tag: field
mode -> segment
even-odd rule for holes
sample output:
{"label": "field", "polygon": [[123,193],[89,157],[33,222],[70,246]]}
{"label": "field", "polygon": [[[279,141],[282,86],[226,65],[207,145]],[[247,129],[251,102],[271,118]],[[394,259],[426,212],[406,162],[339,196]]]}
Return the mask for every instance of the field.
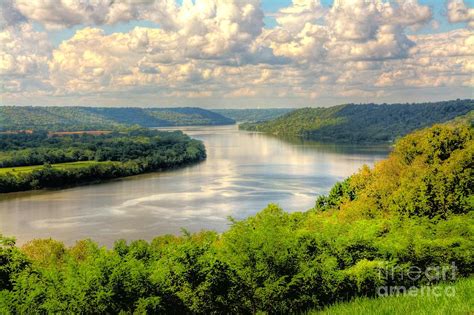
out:
{"label": "field", "polygon": [[[416,315],[455,314],[474,314],[474,278],[463,279],[453,284],[445,284],[433,287],[424,287],[424,291],[417,296],[404,295],[376,298],[358,298],[350,302],[337,304],[329,307],[321,311],[314,311],[307,313],[312,315],[328,314],[358,314],[362,315],[369,314],[393,314]],[[441,292],[437,298],[433,293]]]}
{"label": "field", "polygon": [[[110,162],[87,161],[83,161],[79,162],[73,162],[67,163],[53,164],[52,167],[58,169],[77,169],[83,167],[99,164],[112,163]],[[12,167],[6,168],[0,168],[0,175],[2,175],[8,173],[17,174],[24,173],[28,173],[43,167],[43,165],[37,165],[33,166]]]}
{"label": "field", "polygon": [[99,135],[108,134],[112,132],[113,131],[99,130],[93,130],[89,131],[85,130],[86,131],[62,131],[52,132],[48,132],[48,136],[58,136],[77,135],[81,135],[85,134],[92,135]]}

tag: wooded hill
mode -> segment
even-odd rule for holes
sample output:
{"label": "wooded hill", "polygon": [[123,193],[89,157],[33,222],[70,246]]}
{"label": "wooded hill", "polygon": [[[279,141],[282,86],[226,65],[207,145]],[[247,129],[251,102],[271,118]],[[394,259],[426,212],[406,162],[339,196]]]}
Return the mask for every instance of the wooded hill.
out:
{"label": "wooded hill", "polygon": [[417,129],[429,126],[435,123],[441,123],[465,114],[474,109],[474,100],[457,100],[431,103],[409,104],[366,104],[362,105],[350,104],[342,105],[326,108],[304,108],[293,111],[281,117],[267,122],[255,123],[245,123],[240,125],[240,129],[271,133],[276,135],[291,136],[297,136],[317,141],[326,142],[358,143],[367,142],[371,143],[392,141]]}
{"label": "wooded hill", "polygon": [[212,111],[220,114],[224,116],[232,119],[238,122],[259,122],[271,120],[279,117],[292,111],[294,109],[288,108],[250,108],[248,109],[212,109]]}
{"label": "wooded hill", "polygon": [[15,130],[46,130],[50,131],[63,130],[91,130],[112,129],[125,126],[136,125],[143,127],[161,127],[176,126],[199,125],[216,125],[235,124],[234,120],[208,110],[194,107],[170,108],[147,108],[125,107],[120,108],[92,107],[71,107],[67,106],[59,107],[7,106],[0,106],[0,131]]}

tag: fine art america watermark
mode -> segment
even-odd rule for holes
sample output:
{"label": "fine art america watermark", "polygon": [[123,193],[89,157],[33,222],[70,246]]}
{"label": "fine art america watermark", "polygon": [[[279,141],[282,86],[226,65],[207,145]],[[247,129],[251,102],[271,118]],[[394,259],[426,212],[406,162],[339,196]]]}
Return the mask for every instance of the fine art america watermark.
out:
{"label": "fine art america watermark", "polygon": [[443,296],[452,297],[456,295],[455,287],[450,285],[440,286],[430,286],[433,284],[443,281],[452,281],[456,280],[456,276],[457,268],[454,262],[450,265],[440,266],[432,266],[425,268],[421,268],[417,266],[412,266],[403,268],[399,266],[392,266],[394,267],[379,270],[379,279],[385,283],[421,283],[426,284],[420,287],[408,285],[388,285],[378,286],[375,293],[379,296],[384,296],[404,294],[410,296],[430,296],[439,297]]}

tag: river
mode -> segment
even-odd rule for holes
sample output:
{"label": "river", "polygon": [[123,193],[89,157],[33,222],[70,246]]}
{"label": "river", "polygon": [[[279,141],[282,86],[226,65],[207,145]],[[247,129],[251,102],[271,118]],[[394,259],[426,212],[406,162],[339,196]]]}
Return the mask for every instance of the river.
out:
{"label": "river", "polygon": [[271,202],[279,204],[287,211],[303,211],[312,207],[317,196],[328,192],[332,185],[355,172],[364,164],[372,165],[377,161],[386,157],[389,151],[388,147],[336,145],[284,140],[258,133],[239,131],[236,126],[188,127],[180,129],[194,138],[205,141],[208,157],[203,163],[166,172],[141,175],[98,184],[58,190],[47,190],[7,194],[0,197],[0,233],[7,236],[16,236],[18,245],[34,238],[55,238],[70,245],[79,239],[90,238],[104,245],[111,246],[116,239],[123,238],[128,240],[139,239],[151,240],[155,236],[165,234],[179,234],[182,227],[192,232],[207,228],[222,232],[229,227],[228,216],[241,219],[254,214]]}

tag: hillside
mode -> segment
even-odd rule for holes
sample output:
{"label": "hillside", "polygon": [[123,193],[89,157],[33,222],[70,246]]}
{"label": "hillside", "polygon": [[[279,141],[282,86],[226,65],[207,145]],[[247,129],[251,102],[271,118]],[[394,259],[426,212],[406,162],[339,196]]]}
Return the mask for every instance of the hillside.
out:
{"label": "hillside", "polygon": [[184,108],[134,108],[76,107],[63,106],[65,107],[0,106],[0,131],[13,130],[31,130],[29,129],[54,131],[57,130],[80,130],[113,129],[119,127],[134,125],[138,125],[144,127],[162,127],[177,126],[200,125],[222,125],[235,123],[235,121],[216,113],[199,108],[188,107]]}
{"label": "hillside", "polygon": [[27,130],[32,129],[55,130],[82,130],[111,129],[122,126],[119,122],[83,109],[79,107],[43,107],[9,106],[0,106],[0,131],[11,130]]}
{"label": "hillside", "polygon": [[164,120],[168,122],[173,126],[200,125],[222,125],[235,124],[235,120],[231,118],[226,117],[220,114],[213,111],[195,107],[184,107],[180,108],[155,108],[147,109],[146,111],[149,115],[158,119]]}
{"label": "hillside", "polygon": [[[315,310],[307,313],[310,315],[355,315],[378,314],[391,314],[395,315],[400,314],[411,315],[428,314],[433,315],[456,314],[472,314],[474,307],[474,301],[473,297],[474,287],[474,278],[468,278],[453,283],[434,286],[426,286],[419,290],[417,294],[408,294],[379,298],[381,299],[358,298],[350,302],[336,304],[321,311]],[[427,295],[425,292],[431,292]]]}
{"label": "hillside", "polygon": [[[473,229],[474,189],[473,182],[474,128],[460,121],[436,126],[415,132],[399,140],[389,157],[371,168],[365,167],[344,181],[335,185],[329,194],[318,198],[314,208],[304,212],[288,213],[273,203],[257,214],[242,221],[232,220],[229,230],[222,233],[207,231],[192,234],[185,231],[183,236],[163,235],[149,242],[117,240],[113,248],[107,249],[90,240],[83,240],[70,247],[51,239],[33,240],[18,248],[12,238],[0,237],[0,314],[54,313],[167,314],[254,314],[262,312],[273,314],[303,313],[311,309],[317,310],[359,297],[375,297],[380,287],[401,288],[418,287],[467,278],[474,273],[474,240]],[[403,300],[404,305],[417,305],[420,314],[431,314],[434,306],[422,295],[414,300]],[[462,294],[453,306],[466,305],[473,294]],[[413,275],[413,266],[420,270],[419,277]],[[385,303],[384,299],[372,303]]]}
{"label": "hillside", "polygon": [[238,122],[261,122],[270,120],[275,119],[279,117],[292,111],[294,109],[286,108],[260,108],[256,109],[212,109],[212,111],[220,114],[224,116],[232,119]]}
{"label": "hillside", "polygon": [[240,129],[271,133],[276,135],[297,136],[323,142],[384,142],[391,141],[412,131],[437,123],[445,122],[458,116],[463,115],[474,109],[474,100],[455,100],[442,102],[413,104],[386,104],[378,105],[374,104],[358,105],[352,104],[342,105],[326,108],[305,108],[296,110],[271,121],[260,123],[245,123],[240,125]]}

